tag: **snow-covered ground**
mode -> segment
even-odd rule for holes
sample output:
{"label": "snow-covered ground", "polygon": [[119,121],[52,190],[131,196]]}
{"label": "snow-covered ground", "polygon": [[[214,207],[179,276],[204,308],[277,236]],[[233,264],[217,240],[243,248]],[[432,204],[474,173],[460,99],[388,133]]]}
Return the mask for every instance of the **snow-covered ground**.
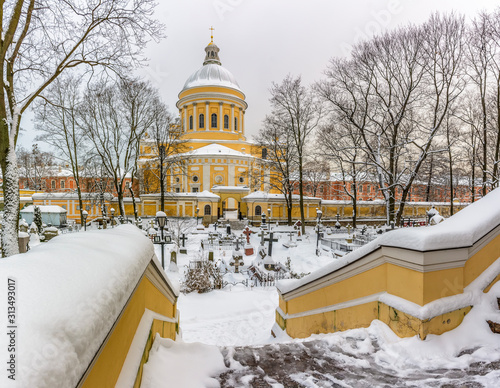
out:
{"label": "snow-covered ground", "polygon": [[[178,307],[181,313],[182,340],[177,342],[157,340],[146,368],[143,387],[271,387],[369,387],[388,386],[443,387],[500,387],[500,336],[491,332],[486,320],[500,321],[497,299],[500,295],[500,282],[487,294],[477,294],[472,311],[465,318],[463,324],[456,329],[440,336],[429,335],[425,341],[415,338],[400,339],[382,322],[375,320],[369,328],[351,330],[340,333],[313,336],[304,340],[294,340],[280,332],[277,339],[271,336],[278,299],[276,287],[246,287],[238,282],[243,275],[232,275],[225,278],[237,284],[204,294],[190,293],[179,297]],[[281,246],[289,238],[284,234],[273,247],[273,258],[282,264],[290,257],[293,271],[297,273],[312,272],[335,260],[325,251],[318,258],[315,254],[316,240],[310,228],[310,236],[291,249]],[[197,255],[203,234],[190,235],[187,245],[188,254],[178,256],[178,272],[168,272],[169,278],[179,282],[190,261]],[[256,252],[260,238],[254,234],[250,238]],[[245,257],[245,269],[256,257]],[[190,363],[184,363],[184,354],[189,354]]]}

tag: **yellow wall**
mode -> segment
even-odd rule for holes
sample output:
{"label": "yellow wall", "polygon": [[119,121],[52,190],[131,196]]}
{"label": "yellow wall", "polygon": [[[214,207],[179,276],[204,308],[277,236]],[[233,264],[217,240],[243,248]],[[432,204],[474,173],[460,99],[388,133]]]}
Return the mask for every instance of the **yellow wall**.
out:
{"label": "yellow wall", "polygon": [[[114,387],[119,376],[126,357],[140,321],[144,313],[146,308],[170,318],[174,318],[176,311],[176,304],[172,304],[153,284],[147,277],[143,277],[115,327],[107,343],[81,386],[87,388],[101,388]],[[176,324],[168,322],[164,322],[152,326],[152,335],[159,333],[175,340],[175,334]]]}
{"label": "yellow wall", "polygon": [[[284,296],[280,295],[279,305],[284,314],[292,315],[311,311],[373,295],[380,292],[386,292],[422,306],[444,297],[463,293],[464,287],[468,285],[488,268],[496,260],[500,257],[500,234],[486,243],[478,242],[485,245],[469,258],[462,267],[423,272],[389,263],[385,263],[355,275],[346,274],[347,278],[343,277],[337,283],[321,285],[319,280],[307,285],[311,288],[319,288],[294,297],[289,294],[301,292],[299,288]],[[419,319],[379,302],[360,303],[333,311],[301,317],[293,317],[286,320],[277,312],[277,322],[290,336],[303,338],[315,333],[322,333],[368,326],[373,319],[379,319],[386,323],[401,337],[417,335],[424,339],[428,333],[441,334],[458,326],[471,308],[466,307],[426,320]],[[373,260],[380,258],[382,250],[372,252]],[[500,274],[485,288],[490,289],[493,284],[500,280]],[[400,255],[405,254],[402,249]]]}

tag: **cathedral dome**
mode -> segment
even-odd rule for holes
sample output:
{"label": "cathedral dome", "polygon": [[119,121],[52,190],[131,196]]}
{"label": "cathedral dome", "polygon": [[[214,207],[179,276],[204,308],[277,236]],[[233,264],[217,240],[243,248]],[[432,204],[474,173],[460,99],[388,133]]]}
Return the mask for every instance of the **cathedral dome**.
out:
{"label": "cathedral dome", "polygon": [[181,92],[191,88],[209,86],[217,86],[228,87],[236,90],[242,92],[234,76],[225,68],[221,64],[218,54],[220,50],[217,45],[214,44],[212,40],[205,49],[206,54],[205,59],[201,68],[195,72],[187,79]]}
{"label": "cathedral dome", "polygon": [[230,71],[219,64],[215,63],[207,63],[189,77],[185,83],[182,91],[192,88],[206,86],[220,86],[232,88],[242,92],[235,78]]}

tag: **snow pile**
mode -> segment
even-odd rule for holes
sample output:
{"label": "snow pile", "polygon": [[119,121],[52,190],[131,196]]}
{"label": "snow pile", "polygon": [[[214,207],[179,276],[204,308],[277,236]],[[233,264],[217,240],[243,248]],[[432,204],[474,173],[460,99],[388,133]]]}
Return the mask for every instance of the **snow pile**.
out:
{"label": "snow pile", "polygon": [[[0,260],[0,284],[7,285],[7,278],[15,279],[17,291],[17,364],[16,377],[22,387],[75,387],[114,323],[154,254],[153,245],[136,227],[126,225],[103,231],[92,231],[62,235],[45,244],[38,245],[27,253]],[[6,368],[0,368],[0,381],[7,383]],[[0,287],[0,298],[5,301],[7,287]],[[6,336],[1,336],[0,347],[6,349]],[[0,315],[7,316],[5,302],[0,309]]]}
{"label": "snow pile", "polygon": [[500,221],[500,187],[489,193],[479,201],[475,202],[439,224],[431,227],[413,228],[406,228],[393,231],[383,234],[375,240],[334,262],[293,283],[289,282],[285,283],[279,282],[277,286],[281,293],[287,293],[337,270],[367,255],[382,246],[388,246],[421,251],[439,250],[472,246],[476,242],[497,226]]}
{"label": "snow pile", "polygon": [[210,376],[217,376],[226,369],[223,357],[219,349],[215,346],[198,343],[185,343],[179,340],[175,341],[168,339],[162,338],[157,334],[149,355],[149,360],[144,366],[141,387],[146,388],[162,388],[179,387],[192,388],[216,388],[220,387],[219,381]]}

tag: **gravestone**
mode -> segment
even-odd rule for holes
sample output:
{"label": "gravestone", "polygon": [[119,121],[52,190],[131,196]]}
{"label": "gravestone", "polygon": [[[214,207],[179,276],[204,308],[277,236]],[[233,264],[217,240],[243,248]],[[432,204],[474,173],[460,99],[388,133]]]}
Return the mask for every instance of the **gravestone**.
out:
{"label": "gravestone", "polygon": [[295,233],[293,232],[295,231],[291,231],[288,233],[289,237],[289,241],[282,244],[284,246],[287,248],[297,247],[296,241],[295,243],[292,238]]}
{"label": "gravestone", "polygon": [[258,252],[258,257],[263,260],[267,255],[267,253],[265,248],[262,244],[261,246],[260,244]]}
{"label": "gravestone", "polygon": [[232,255],[232,259],[230,263],[231,266],[234,266],[235,270],[235,273],[239,273],[239,267],[244,265],[244,262],[240,251],[239,250],[235,250]]}
{"label": "gravestone", "polygon": [[185,246],[185,243],[188,238],[186,237],[184,233],[181,234],[180,239],[182,243],[182,247],[180,249],[180,253],[185,254],[187,254],[187,250]]}
{"label": "gravestone", "polygon": [[227,235],[231,235],[231,227],[230,225],[226,225],[226,231]]}
{"label": "gravestone", "polygon": [[214,251],[211,249],[209,249],[208,256],[208,260],[212,262],[214,261]]}
{"label": "gravestone", "polygon": [[171,252],[171,256],[170,261],[176,264],[177,264],[177,254],[175,250],[172,250]]}

